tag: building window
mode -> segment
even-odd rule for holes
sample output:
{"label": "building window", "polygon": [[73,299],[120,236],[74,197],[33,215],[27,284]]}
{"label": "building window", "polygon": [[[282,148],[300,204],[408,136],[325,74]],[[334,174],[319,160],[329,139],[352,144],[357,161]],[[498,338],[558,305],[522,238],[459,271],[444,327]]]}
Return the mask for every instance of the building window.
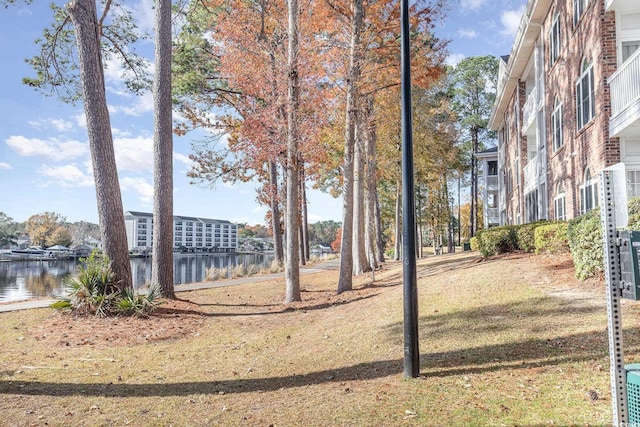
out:
{"label": "building window", "polygon": [[488,175],[491,176],[497,176],[498,174],[498,162],[496,161],[488,161],[487,166],[488,164]]}
{"label": "building window", "polygon": [[598,180],[591,177],[589,170],[587,169],[585,173],[584,184],[579,187],[580,195],[580,213],[583,214],[594,208],[598,207]]}
{"label": "building window", "polygon": [[636,52],[640,46],[640,41],[635,40],[637,41],[634,41],[622,42],[621,47],[622,62],[624,63],[627,60]]}
{"label": "building window", "polygon": [[566,211],[565,207],[566,201],[565,193],[562,184],[558,184],[557,188],[556,197],[554,198],[555,218],[557,220],[563,221],[566,220]]}
{"label": "building window", "polygon": [[595,115],[595,108],[594,103],[595,99],[594,92],[594,87],[593,66],[585,60],[582,61],[581,73],[576,85],[576,99],[577,121],[578,130],[583,128]]}
{"label": "building window", "polygon": [[573,19],[574,27],[575,27],[580,19],[586,8],[589,2],[589,0],[574,0],[574,14]]}
{"label": "building window", "polygon": [[539,220],[538,211],[538,190],[534,190],[525,196],[526,221],[528,223],[535,222]]}
{"label": "building window", "polygon": [[563,138],[562,115],[562,105],[558,97],[556,97],[553,111],[551,115],[552,126],[552,130],[553,150],[555,151],[562,147],[563,143]]}
{"label": "building window", "polygon": [[627,188],[628,196],[631,197],[640,196],[640,171],[626,171],[627,179]]}
{"label": "building window", "polygon": [[507,169],[503,176],[504,178],[504,183],[503,183],[506,193],[511,193],[512,191],[512,173],[511,168]]}
{"label": "building window", "polygon": [[560,25],[559,14],[556,14],[553,21],[551,28],[549,39],[550,53],[550,65],[553,65],[557,60],[559,56],[560,48]]}

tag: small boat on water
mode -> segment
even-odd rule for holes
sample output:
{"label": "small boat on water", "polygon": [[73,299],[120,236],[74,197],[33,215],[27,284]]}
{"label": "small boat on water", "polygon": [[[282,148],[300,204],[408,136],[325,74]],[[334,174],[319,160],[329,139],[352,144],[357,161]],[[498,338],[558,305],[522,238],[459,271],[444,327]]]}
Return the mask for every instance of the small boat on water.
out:
{"label": "small boat on water", "polygon": [[28,248],[24,249],[17,249],[11,250],[10,255],[23,256],[34,256],[39,257],[44,256],[46,251],[43,248],[39,246],[29,246]]}
{"label": "small boat on water", "polygon": [[30,246],[24,249],[14,249],[4,254],[8,260],[52,260],[76,258],[76,252],[64,246],[56,245],[44,249],[40,246]]}

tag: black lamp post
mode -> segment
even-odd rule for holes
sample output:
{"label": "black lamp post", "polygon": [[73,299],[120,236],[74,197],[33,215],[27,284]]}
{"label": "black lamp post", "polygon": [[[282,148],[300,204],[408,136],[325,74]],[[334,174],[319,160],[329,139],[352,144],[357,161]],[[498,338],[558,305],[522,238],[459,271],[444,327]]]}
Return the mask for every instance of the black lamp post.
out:
{"label": "black lamp post", "polygon": [[409,13],[408,0],[401,0],[401,89],[402,125],[402,200],[403,232],[403,276],[404,322],[404,376],[408,378],[419,377],[418,319],[416,261],[414,187],[413,154],[411,96],[410,50],[409,37]]}

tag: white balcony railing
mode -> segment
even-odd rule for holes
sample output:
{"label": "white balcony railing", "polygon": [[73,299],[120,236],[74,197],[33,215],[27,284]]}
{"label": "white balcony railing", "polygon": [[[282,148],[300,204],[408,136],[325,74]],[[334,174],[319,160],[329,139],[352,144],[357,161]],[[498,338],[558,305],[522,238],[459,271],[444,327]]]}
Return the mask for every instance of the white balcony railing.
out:
{"label": "white balcony railing", "polygon": [[486,208],[485,210],[485,214],[487,221],[487,226],[495,225],[499,224],[499,209],[497,208]]}
{"label": "white balcony railing", "polygon": [[525,193],[536,188],[538,180],[539,170],[538,165],[538,155],[536,157],[530,160],[524,168],[524,191]]}
{"label": "white balcony railing", "polygon": [[532,124],[536,116],[536,108],[538,103],[537,88],[534,88],[528,96],[523,109],[523,135],[527,131]]}
{"label": "white balcony railing", "polygon": [[640,99],[640,48],[627,60],[621,66],[609,79],[611,95],[611,112],[613,117],[619,114],[625,109]]}
{"label": "white balcony railing", "polygon": [[486,184],[488,189],[498,189],[499,182],[498,180],[498,176],[496,175],[488,175],[486,178]]}

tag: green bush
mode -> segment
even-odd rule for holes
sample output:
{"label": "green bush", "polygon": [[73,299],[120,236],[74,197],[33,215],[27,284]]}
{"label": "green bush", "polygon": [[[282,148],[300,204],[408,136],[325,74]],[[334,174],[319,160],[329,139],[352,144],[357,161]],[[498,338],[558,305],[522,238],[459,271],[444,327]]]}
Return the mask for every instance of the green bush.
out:
{"label": "green bush", "polygon": [[567,230],[569,246],[574,264],[576,277],[582,280],[598,275],[603,271],[604,267],[602,239],[602,228],[600,220],[600,213],[598,209],[594,209],[581,216],[570,221]]}
{"label": "green bush", "polygon": [[490,256],[515,251],[517,247],[516,227],[512,226],[502,226],[498,227],[493,227],[488,229],[480,230],[476,236],[477,237],[478,249],[482,255],[486,257]]}
{"label": "green bush", "polygon": [[115,300],[115,308],[117,312],[125,315],[144,316],[152,312],[157,308],[160,295],[159,285],[151,286],[150,287],[146,295],[137,294],[130,288],[125,288]]}
{"label": "green bush", "polygon": [[79,269],[79,273],[77,278],[70,278],[66,279],[66,285],[70,290],[68,298],[66,299],[74,311],[79,314],[94,314],[98,316],[103,316],[108,314],[115,298],[117,294],[113,289],[116,283],[115,275],[111,268],[111,263],[108,257],[102,256],[97,251],[93,251],[88,258],[84,259]]}
{"label": "green bush", "polygon": [[517,244],[518,248],[526,252],[530,253],[535,251],[535,240],[534,233],[536,228],[544,224],[549,223],[545,221],[539,221],[541,222],[530,223],[517,226],[516,232]]}
{"label": "green bush", "polygon": [[108,257],[94,250],[88,258],[82,260],[77,278],[67,278],[66,283],[70,290],[68,296],[52,304],[51,308],[63,311],[71,311],[81,315],[92,314],[99,316],[103,316],[115,314],[136,315],[145,315],[153,311],[156,307],[160,293],[157,287],[151,288],[147,295],[139,295],[129,288],[119,289],[116,277],[111,267],[111,262]]}
{"label": "green bush", "polygon": [[628,229],[633,230],[640,230],[640,197],[634,197],[628,200]]}
{"label": "green bush", "polygon": [[535,253],[565,253],[569,251],[568,238],[567,234],[568,224],[563,222],[555,222],[537,226],[534,231]]}
{"label": "green bush", "polygon": [[477,237],[472,237],[469,242],[470,244],[470,249],[474,251],[478,250],[479,249],[478,245],[478,241]]}

